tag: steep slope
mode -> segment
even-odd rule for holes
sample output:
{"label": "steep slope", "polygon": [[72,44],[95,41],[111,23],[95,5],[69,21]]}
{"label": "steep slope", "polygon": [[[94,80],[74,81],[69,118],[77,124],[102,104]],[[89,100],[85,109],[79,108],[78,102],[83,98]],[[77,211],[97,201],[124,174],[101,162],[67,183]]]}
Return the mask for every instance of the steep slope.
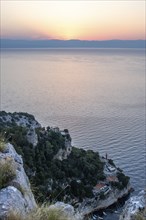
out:
{"label": "steep slope", "polygon": [[1,145],[3,144],[4,145],[0,152],[0,205],[0,219],[3,219],[10,211],[14,210],[18,213],[25,215],[33,210],[37,207],[35,200],[30,187],[30,184],[23,167],[23,162],[21,156],[17,154],[13,146],[9,143],[5,145],[1,140]]}

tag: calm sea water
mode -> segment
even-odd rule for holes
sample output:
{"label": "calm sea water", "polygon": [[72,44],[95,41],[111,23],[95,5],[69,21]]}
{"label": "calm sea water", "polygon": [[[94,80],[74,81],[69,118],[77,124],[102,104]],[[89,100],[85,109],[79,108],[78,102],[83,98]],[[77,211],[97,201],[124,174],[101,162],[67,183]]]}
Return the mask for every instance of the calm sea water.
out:
{"label": "calm sea water", "polygon": [[145,167],[146,154],[145,153],[145,57],[144,50],[126,49],[58,49],[48,50],[35,49],[31,50],[9,50],[1,52],[1,110],[10,111],[10,112],[19,111],[27,112],[35,115],[36,119],[44,126],[57,126],[61,128],[68,128],[72,137],[73,145],[87,149],[91,149],[98,152],[102,155],[106,154],[115,161],[116,165],[123,169],[125,173],[131,177],[131,183],[136,192],[145,187],[146,176]]}

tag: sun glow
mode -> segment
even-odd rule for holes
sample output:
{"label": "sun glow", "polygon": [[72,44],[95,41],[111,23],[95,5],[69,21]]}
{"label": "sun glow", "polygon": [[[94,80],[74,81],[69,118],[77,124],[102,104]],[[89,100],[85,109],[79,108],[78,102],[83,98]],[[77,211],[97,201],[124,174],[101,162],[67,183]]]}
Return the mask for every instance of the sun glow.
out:
{"label": "sun glow", "polygon": [[17,1],[14,0],[10,1],[1,1],[1,37],[16,38],[15,37],[37,39],[35,38],[44,39],[56,38],[61,39],[95,39],[99,40],[108,39],[116,39],[114,38],[124,39],[128,38],[133,39],[139,38],[144,39],[145,37],[145,1],[111,1],[75,1],[77,0],[69,1],[35,1],[37,0],[29,1]]}

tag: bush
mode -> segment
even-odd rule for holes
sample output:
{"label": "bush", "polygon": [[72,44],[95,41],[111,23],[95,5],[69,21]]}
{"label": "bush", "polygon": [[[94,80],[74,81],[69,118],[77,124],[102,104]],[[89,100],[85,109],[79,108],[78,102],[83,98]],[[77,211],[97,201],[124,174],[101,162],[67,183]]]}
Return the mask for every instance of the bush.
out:
{"label": "bush", "polygon": [[105,198],[105,196],[103,192],[101,192],[100,195],[99,195],[101,200],[104,200]]}
{"label": "bush", "polygon": [[42,206],[37,208],[34,212],[29,213],[26,217],[22,217],[20,214],[13,212],[13,211],[9,213],[8,218],[7,216],[6,220],[74,220],[72,219],[71,219],[65,215],[65,214],[62,210],[55,208],[48,208],[50,207],[46,205],[42,205]]}
{"label": "bush", "polygon": [[125,186],[126,188],[129,182],[130,177],[129,179],[129,177],[124,175],[123,173],[119,172],[117,173],[117,177],[119,181],[122,185],[123,189]]}
{"label": "bush", "polygon": [[5,187],[16,175],[16,171],[14,165],[12,161],[13,160],[9,158],[7,159],[1,159],[0,162],[0,189]]}

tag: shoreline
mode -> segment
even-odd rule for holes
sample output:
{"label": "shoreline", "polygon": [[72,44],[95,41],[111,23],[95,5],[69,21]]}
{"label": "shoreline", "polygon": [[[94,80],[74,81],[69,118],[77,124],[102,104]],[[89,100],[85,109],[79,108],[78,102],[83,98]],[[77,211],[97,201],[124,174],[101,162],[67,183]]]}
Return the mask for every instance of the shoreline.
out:
{"label": "shoreline", "polygon": [[[131,189],[130,181],[128,176],[125,176],[122,170],[116,166],[112,160],[106,156],[107,157],[101,157],[96,153],[92,151],[87,151],[76,148],[71,145],[71,138],[68,129],[61,130],[57,127],[53,128],[48,127],[44,128],[35,120],[34,116],[27,113],[11,113],[1,112],[1,124],[4,130],[3,131],[5,135],[5,128],[11,127],[10,134],[7,133],[7,139],[11,141],[19,139],[17,135],[15,138],[15,133],[16,128],[13,130],[13,127],[24,128],[25,128],[24,136],[27,141],[27,146],[31,143],[31,148],[27,147],[29,155],[30,149],[33,149],[33,152],[40,149],[38,147],[41,142],[41,146],[47,146],[44,143],[54,137],[58,140],[64,141],[59,143],[64,143],[64,145],[57,145],[59,146],[51,158],[55,165],[55,159],[57,159],[58,163],[62,164],[64,160],[68,159],[68,163],[73,164],[73,162],[76,158],[80,162],[80,166],[82,165],[80,157],[84,158],[85,162],[84,171],[88,170],[89,167],[92,172],[96,177],[96,185],[93,181],[91,184],[92,175],[88,176],[88,182],[85,186],[85,179],[87,182],[87,173],[85,174],[78,166],[78,171],[80,171],[80,176],[76,176],[68,177],[68,182],[64,179],[63,183],[58,180],[51,172],[49,177],[53,179],[48,183],[50,191],[47,192],[51,194],[50,195],[54,192],[56,188],[51,189],[53,180],[57,185],[64,189],[64,184],[72,186],[70,193],[64,195],[60,198],[66,198],[66,202],[63,200],[65,203],[72,204],[74,199],[78,202],[73,205],[76,211],[86,217],[96,211],[102,210],[107,208],[117,202],[119,199],[124,197],[130,193]],[[79,193],[73,191],[75,186],[79,188],[81,193],[85,191],[86,187],[90,187],[90,191],[86,191],[91,194],[83,194],[81,199]],[[53,145],[47,145],[48,147],[47,156],[51,151]],[[35,174],[31,171],[30,178]],[[91,160],[93,165],[90,167]],[[15,147],[17,147],[17,145],[14,141]],[[82,179],[84,176],[84,182]],[[45,194],[43,194],[43,195],[45,199]],[[62,139],[57,139],[59,137]],[[95,170],[95,165],[97,166]],[[20,134],[22,135],[20,130]],[[49,169],[51,169],[49,165]],[[83,176],[81,179],[81,175]],[[42,185],[46,183],[44,182]]]}
{"label": "shoreline", "polygon": [[[81,212],[85,218],[85,219],[95,212],[102,211],[100,210],[105,211],[107,210],[105,209],[107,209],[111,206],[117,203],[118,201],[119,200],[129,195],[130,195],[130,193],[132,189],[131,185],[129,184],[126,188],[121,191],[120,190],[116,190],[111,192],[108,197],[103,200],[99,200],[96,207],[90,206],[82,208],[81,211],[79,208],[78,212]],[[118,195],[119,193],[119,197]],[[118,192],[115,192],[116,191]]]}

